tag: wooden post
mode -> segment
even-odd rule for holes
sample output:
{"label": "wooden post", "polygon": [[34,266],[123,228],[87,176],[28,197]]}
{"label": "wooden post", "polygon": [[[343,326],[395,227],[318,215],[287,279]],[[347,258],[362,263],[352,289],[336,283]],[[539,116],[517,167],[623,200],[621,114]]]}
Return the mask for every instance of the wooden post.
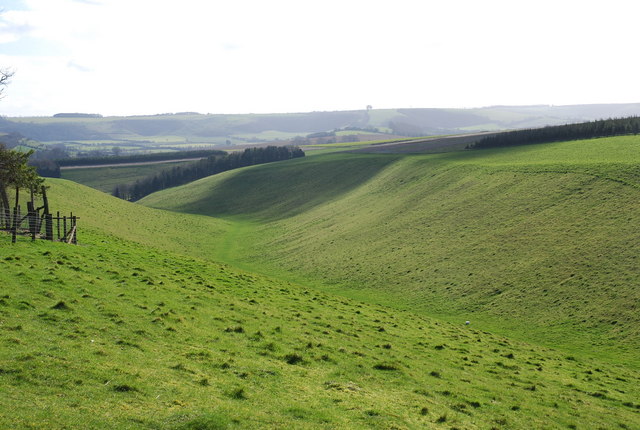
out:
{"label": "wooden post", "polygon": [[34,191],[32,186],[30,189],[30,202],[27,203],[28,213],[29,232],[30,232],[33,242],[36,238],[36,231],[35,233],[36,225],[36,217],[35,210]]}
{"label": "wooden post", "polygon": [[46,187],[44,186],[43,185],[41,189],[43,197],[44,214],[49,214],[49,210],[48,199],[46,193]]}
{"label": "wooden post", "polygon": [[56,216],[57,224],[57,235],[59,241],[61,239],[60,226],[60,213],[61,212],[57,211],[57,218]]}
{"label": "wooden post", "polygon": [[69,223],[70,221],[70,232],[71,232],[68,238],[67,238],[69,243],[73,243],[73,238],[75,234],[75,224],[74,220],[75,218],[72,212],[70,212]]}
{"label": "wooden post", "polygon": [[36,231],[37,219],[36,215],[33,201],[29,201],[31,202],[27,202],[28,211],[28,215],[29,231],[31,235],[32,239],[32,241],[35,241],[36,237]]}
{"label": "wooden post", "polygon": [[34,218],[35,216],[35,228],[36,234],[39,234],[41,230],[41,220],[38,209],[35,209]]}
{"label": "wooden post", "polygon": [[52,241],[54,240],[53,235],[53,224],[52,215],[48,213],[45,216],[45,239],[48,240]]}
{"label": "wooden post", "polygon": [[77,245],[77,217],[73,215],[72,220],[73,230],[73,234],[72,239],[73,237],[72,243],[75,245]]}
{"label": "wooden post", "polygon": [[63,229],[64,235],[62,239],[66,241],[67,237],[67,218],[65,215],[63,218]]}
{"label": "wooden post", "polygon": [[18,221],[19,213],[18,215],[19,195],[19,187],[16,187],[16,194],[14,212],[13,226],[12,233],[12,243],[16,243],[17,231],[18,225]]}
{"label": "wooden post", "polygon": [[46,192],[46,187],[42,185],[41,190],[43,198],[43,216],[45,223],[45,239],[48,240],[53,241],[53,232],[52,217],[49,211],[49,207],[48,200]]}

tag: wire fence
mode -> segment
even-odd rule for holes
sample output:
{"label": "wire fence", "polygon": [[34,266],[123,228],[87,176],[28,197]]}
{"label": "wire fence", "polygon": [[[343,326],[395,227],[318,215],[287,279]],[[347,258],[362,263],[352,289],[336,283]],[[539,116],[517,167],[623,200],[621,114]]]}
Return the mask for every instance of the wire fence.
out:
{"label": "wire fence", "polygon": [[61,216],[59,211],[55,215],[48,213],[40,214],[30,206],[26,214],[22,212],[20,206],[13,207],[13,211],[7,208],[0,212],[0,230],[7,232],[11,235],[11,241],[15,243],[18,237],[30,237],[33,241],[40,239],[65,242],[71,244],[77,244],[77,221],[79,218],[72,213],[68,216]]}

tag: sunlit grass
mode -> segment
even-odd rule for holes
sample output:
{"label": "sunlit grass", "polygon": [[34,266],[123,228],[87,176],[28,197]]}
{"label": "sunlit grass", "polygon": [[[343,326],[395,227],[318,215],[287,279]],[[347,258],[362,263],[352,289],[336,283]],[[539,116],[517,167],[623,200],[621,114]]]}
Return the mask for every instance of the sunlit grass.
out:
{"label": "sunlit grass", "polygon": [[176,212],[161,211],[111,198],[103,193],[63,180],[49,180],[51,208],[80,215],[79,246],[22,239],[12,247],[8,236],[0,233],[0,428],[112,428],[187,429],[210,428],[443,428],[567,428],[620,429],[640,427],[640,374],[637,360],[638,238],[637,140],[618,139],[508,149],[420,156],[335,154],[237,170],[147,197],[145,204],[170,208]]}
{"label": "sunlit grass", "polygon": [[143,204],[229,219],[234,227],[228,241],[234,245],[220,256],[227,261],[277,276],[312,282],[351,297],[398,306],[449,319],[481,319],[487,328],[526,339],[568,349],[582,355],[606,356],[608,360],[638,363],[637,313],[628,305],[640,300],[636,286],[640,280],[637,268],[639,214],[637,210],[640,155],[638,137],[624,137],[493,150],[467,151],[436,155],[336,155],[312,157],[282,166],[262,166],[204,180],[185,187],[150,195]]}
{"label": "sunlit grass", "polygon": [[448,426],[467,428],[513,428],[563,426],[610,428],[619,424],[637,425],[639,373],[598,361],[577,359],[566,354],[489,334],[471,325],[445,323],[380,306],[360,303],[301,285],[271,279],[207,261],[148,247],[100,233],[85,232],[81,246],[25,241],[1,249],[0,344],[0,427],[9,428],[269,428],[410,428]]}

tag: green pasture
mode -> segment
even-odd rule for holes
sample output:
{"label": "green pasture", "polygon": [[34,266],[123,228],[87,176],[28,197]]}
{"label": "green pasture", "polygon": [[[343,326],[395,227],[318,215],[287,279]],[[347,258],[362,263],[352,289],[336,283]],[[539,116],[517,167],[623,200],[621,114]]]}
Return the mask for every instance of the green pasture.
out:
{"label": "green pasture", "polygon": [[[226,236],[239,225],[205,216],[162,211],[114,199],[100,192],[63,180],[49,180],[51,201],[62,211],[73,211],[81,217],[80,246],[21,239],[11,247],[8,236],[0,233],[0,387],[0,428],[252,429],[257,428],[344,429],[483,428],[633,428],[640,424],[640,374],[636,369],[522,342],[491,333],[475,324],[449,323],[412,312],[355,300],[320,290],[312,285],[268,277],[212,261],[219,255],[233,250]],[[360,181],[371,172],[362,170]]]}
{"label": "green pasture", "polygon": [[640,363],[638,359],[639,247],[640,137],[620,137],[512,148],[419,155],[328,154],[234,170],[151,195],[136,204],[116,199],[100,191],[63,179],[47,179],[51,210],[79,215],[78,246],[19,238],[14,246],[4,232],[0,237],[0,428],[267,429],[523,429],[640,429]]}
{"label": "green pasture", "polygon": [[637,328],[640,273],[637,262],[639,235],[639,137],[621,137],[493,150],[467,151],[429,155],[321,155],[277,165],[267,165],[226,173],[146,197],[141,204],[183,212],[208,215],[231,222],[233,247],[219,256],[226,262],[275,276],[314,284],[324,289],[358,299],[395,306],[454,321],[475,319],[489,330],[588,356],[599,356],[617,362],[639,364]]}

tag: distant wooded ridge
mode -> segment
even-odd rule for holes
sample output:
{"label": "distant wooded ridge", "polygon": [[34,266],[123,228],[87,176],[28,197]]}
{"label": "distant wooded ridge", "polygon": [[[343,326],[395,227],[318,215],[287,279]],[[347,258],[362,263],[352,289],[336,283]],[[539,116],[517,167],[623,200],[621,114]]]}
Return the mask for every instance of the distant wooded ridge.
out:
{"label": "distant wooded ridge", "polygon": [[244,142],[273,140],[277,137],[286,140],[296,135],[305,136],[310,134],[346,130],[352,127],[364,130],[376,130],[401,136],[423,136],[466,132],[529,128],[589,121],[605,118],[640,115],[640,103],[558,106],[501,106],[461,109],[422,108],[400,109],[367,109],[347,111],[259,114],[199,114],[191,112],[142,116],[118,117],[103,117],[99,114],[79,113],[60,113],[52,117],[0,118],[0,133],[19,133],[25,137],[43,142],[65,142],[95,140],[130,141],[142,141],[160,136],[180,136],[193,141],[222,142],[237,139]]}
{"label": "distant wooded ridge", "polygon": [[104,117],[100,114],[78,113],[58,113],[53,115],[54,118],[101,118]]}

